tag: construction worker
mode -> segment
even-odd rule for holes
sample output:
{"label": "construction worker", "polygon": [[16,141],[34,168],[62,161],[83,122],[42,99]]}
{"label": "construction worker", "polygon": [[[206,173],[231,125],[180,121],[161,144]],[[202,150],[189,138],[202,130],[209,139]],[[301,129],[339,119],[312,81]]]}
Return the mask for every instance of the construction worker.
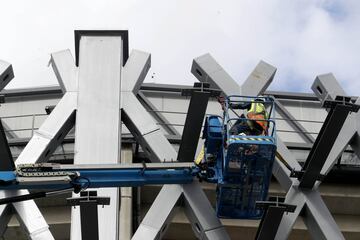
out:
{"label": "construction worker", "polygon": [[266,121],[269,117],[265,107],[263,103],[261,103],[265,101],[262,99],[258,98],[251,102],[252,103],[248,103],[232,104],[230,107],[234,109],[247,109],[247,118],[249,119],[248,124],[254,135],[267,135],[268,126],[268,122]]}
{"label": "construction worker", "polygon": [[258,129],[262,133],[258,135],[267,135],[268,125],[268,121],[267,121],[269,117],[265,107],[263,103],[260,102],[265,102],[261,99],[254,99],[256,100],[252,102],[251,105],[250,109],[248,109],[247,118],[250,119],[255,120],[259,120],[257,121],[250,121],[250,126],[251,128],[251,123],[254,123],[254,128]]}

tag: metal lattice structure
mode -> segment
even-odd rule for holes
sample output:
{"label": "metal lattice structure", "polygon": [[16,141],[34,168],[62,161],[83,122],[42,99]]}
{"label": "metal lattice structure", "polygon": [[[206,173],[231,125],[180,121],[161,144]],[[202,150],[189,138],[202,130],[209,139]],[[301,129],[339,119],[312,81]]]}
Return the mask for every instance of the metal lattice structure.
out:
{"label": "metal lattice structure", "polygon": [[[122,139],[125,135],[121,128],[121,121],[128,128],[150,161],[156,162],[173,161],[177,160],[177,153],[153,118],[165,124],[166,131],[177,137],[179,132],[172,127],[164,116],[156,113],[156,109],[140,89],[151,64],[151,57],[149,53],[133,50],[128,58],[127,31],[76,31],[76,62],[67,50],[51,54],[51,63],[63,93],[62,98],[31,139],[17,159],[16,164],[46,162],[62,142],[72,128],[76,127],[74,163],[119,163],[121,151],[132,152],[127,148],[122,149]],[[277,158],[272,172],[286,193],[285,203],[297,206],[295,212],[283,216],[275,239],[287,239],[299,215],[304,212],[304,221],[311,236],[317,239],[345,239],[320,195],[318,189],[321,181],[305,175],[301,180],[291,178],[289,167],[295,171],[301,171],[302,167],[286,146],[283,139],[277,137]],[[216,214],[198,182],[186,185],[164,186],[156,198],[134,235],[131,239],[160,239],[165,235],[175,213],[176,207],[181,202],[196,237],[200,239],[231,239]],[[210,83],[211,88],[220,89],[225,96],[237,94],[256,96],[265,94],[266,89],[274,79],[276,68],[262,61],[256,67],[244,83],[240,87],[208,53],[194,59],[191,71],[200,82]],[[29,239],[54,239],[45,220],[33,200],[5,206],[0,206],[0,234],[4,233],[11,216],[15,212]],[[329,152],[325,162],[320,164],[317,174],[327,175],[344,150],[350,145],[356,155],[360,158],[360,113],[353,113],[347,117],[331,149],[325,150]],[[128,190],[122,190],[122,197],[119,196],[119,188],[103,190],[99,188],[98,195],[111,196],[111,205],[99,211],[99,239],[120,239],[122,222],[127,215],[120,208],[120,201],[126,201],[124,196],[131,195]],[[347,96],[332,74],[317,75],[312,88],[319,101],[335,100],[337,96]],[[299,132],[305,143],[312,144],[316,141],[305,129],[277,99],[275,102],[280,113],[290,119],[291,126]],[[14,76],[11,65],[0,60],[0,70],[1,90]],[[71,239],[81,239],[79,210],[75,208],[72,212],[71,225]],[[26,194],[22,191],[2,191],[0,197]],[[313,182],[303,187],[304,179]],[[359,97],[355,103],[360,104]],[[288,166],[284,165],[284,159]]]}

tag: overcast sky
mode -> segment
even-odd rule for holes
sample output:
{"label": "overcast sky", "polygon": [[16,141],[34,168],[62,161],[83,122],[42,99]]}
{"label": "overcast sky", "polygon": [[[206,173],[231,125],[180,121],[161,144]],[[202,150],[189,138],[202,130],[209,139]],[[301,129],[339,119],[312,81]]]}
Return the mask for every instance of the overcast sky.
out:
{"label": "overcast sky", "polygon": [[261,58],[279,69],[269,89],[278,90],[308,92],[316,75],[330,72],[334,74],[349,95],[359,95],[360,89],[360,1],[356,0],[337,1],[333,0],[308,0],[298,1],[264,0],[233,1],[185,0],[172,1],[168,0],[90,1],[61,0],[56,1],[42,0],[33,1],[23,0],[1,1],[0,27],[1,25],[0,58],[13,64],[15,77],[7,88],[16,88],[57,85],[56,79],[51,68],[47,66],[51,53],[68,48],[74,53],[74,39],[73,30],[78,29],[129,29],[130,47],[152,53],[152,66],[145,81],[159,83],[191,85],[196,80],[190,73],[192,59],[208,52],[215,58],[236,81],[242,83]]}

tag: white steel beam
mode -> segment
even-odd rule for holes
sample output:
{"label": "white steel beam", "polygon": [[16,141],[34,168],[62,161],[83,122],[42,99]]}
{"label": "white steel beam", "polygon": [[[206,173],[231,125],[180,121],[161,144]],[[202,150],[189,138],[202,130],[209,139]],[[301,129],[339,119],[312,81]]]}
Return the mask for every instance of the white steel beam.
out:
{"label": "white steel beam", "polygon": [[260,61],[255,68],[248,77],[241,87],[241,95],[250,96],[258,95],[263,93],[271,83],[272,82],[276,72],[276,68],[273,66],[263,61]]}
{"label": "white steel beam", "polygon": [[[13,203],[14,208],[17,214],[17,218],[22,228],[26,230],[26,234],[29,239],[44,240],[49,240],[54,238],[49,230],[49,227],[46,221],[42,215],[34,201],[25,201],[23,202]],[[12,193],[16,195],[24,195],[30,193],[26,190],[20,190]]]}
{"label": "white steel beam", "polygon": [[77,91],[78,89],[78,69],[74,63],[74,59],[69,49],[66,50],[61,51],[54,53],[52,53],[51,56],[50,62],[58,81],[63,93]]}
{"label": "white steel beam", "polygon": [[194,59],[191,69],[191,73],[201,82],[206,82],[210,83],[211,88],[221,89],[225,95],[232,95],[239,94],[241,91],[240,87],[236,81],[223,69],[209,53],[208,53]]}
{"label": "white steel beam", "polygon": [[213,240],[217,239],[221,240],[230,239],[224,227],[220,221],[217,217],[215,211],[208,211],[213,208],[208,200],[199,183],[194,181],[193,184],[183,185],[183,189],[185,204],[185,213],[191,224],[193,230],[196,235],[199,239],[206,239]]}
{"label": "white steel beam", "polygon": [[174,210],[179,199],[182,195],[183,191],[181,185],[164,185],[157,196],[141,223],[131,240],[153,239],[162,239],[163,235],[165,234],[168,227],[169,226],[174,214]]}
{"label": "white steel beam", "polygon": [[325,240],[332,239],[345,239],[341,232],[339,228],[321,197],[319,191],[312,191],[308,192],[304,192],[307,200],[304,214],[305,216],[303,219],[311,235],[312,236],[316,236],[316,239],[321,239]]}
{"label": "white steel beam", "polygon": [[136,95],[139,91],[142,84],[147,74],[147,73],[151,66],[151,57],[150,53],[145,52],[138,50],[132,50],[128,60],[127,61],[124,67],[123,74],[123,79],[124,79],[121,84],[121,91],[124,92],[129,91],[127,92],[132,92]]}

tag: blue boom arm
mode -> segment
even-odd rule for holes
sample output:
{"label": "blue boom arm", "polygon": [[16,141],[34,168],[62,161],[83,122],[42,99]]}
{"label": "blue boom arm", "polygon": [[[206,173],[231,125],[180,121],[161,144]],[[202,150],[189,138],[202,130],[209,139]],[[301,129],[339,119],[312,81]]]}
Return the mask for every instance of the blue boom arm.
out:
{"label": "blue boom arm", "polygon": [[106,165],[61,165],[45,164],[23,165],[18,166],[15,171],[0,171],[0,190],[37,189],[55,190],[60,189],[72,188],[80,190],[86,188],[126,187],[134,187],[149,184],[184,184],[191,183],[197,171],[192,163],[150,163],[152,164]]}

